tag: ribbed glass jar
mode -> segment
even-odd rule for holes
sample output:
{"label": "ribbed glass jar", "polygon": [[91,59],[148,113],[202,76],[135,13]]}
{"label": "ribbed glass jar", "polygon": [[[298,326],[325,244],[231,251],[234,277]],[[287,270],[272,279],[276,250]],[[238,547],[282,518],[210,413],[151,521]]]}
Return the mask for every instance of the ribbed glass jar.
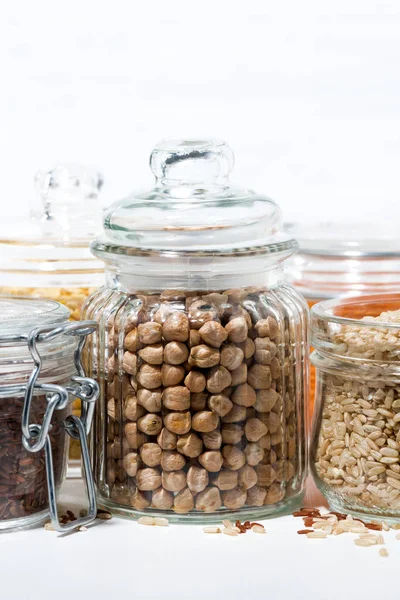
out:
{"label": "ribbed glass jar", "polygon": [[105,219],[105,236],[92,244],[92,251],[106,263],[106,285],[89,299],[84,310],[85,318],[97,320],[100,328],[85,348],[90,375],[100,382],[101,397],[96,416],[93,443],[93,460],[99,503],[117,514],[135,517],[146,514],[167,516],[171,521],[214,521],[224,516],[253,519],[293,509],[301,503],[306,472],[305,408],[308,346],[307,341],[308,312],[304,300],[283,281],[282,261],[296,250],[296,242],[279,234],[280,212],[271,199],[231,187],[226,179],[232,165],[232,154],[223,142],[164,142],[154,150],[150,161],[158,182],[152,191],[111,206]]}
{"label": "ribbed glass jar", "polygon": [[315,415],[311,458],[312,471],[318,487],[328,500],[331,507],[338,511],[385,518],[400,518],[400,294],[382,294],[322,302],[312,308],[312,343],[315,349],[311,357],[317,377]]}

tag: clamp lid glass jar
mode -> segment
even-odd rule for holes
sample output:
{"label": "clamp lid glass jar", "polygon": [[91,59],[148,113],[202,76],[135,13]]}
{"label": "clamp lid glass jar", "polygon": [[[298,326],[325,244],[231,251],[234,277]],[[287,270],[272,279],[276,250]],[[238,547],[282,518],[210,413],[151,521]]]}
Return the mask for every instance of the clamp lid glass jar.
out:
{"label": "clamp lid glass jar", "polygon": [[312,343],[315,348],[312,357],[317,376],[316,402],[311,463],[316,483],[333,508],[342,512],[350,512],[399,519],[400,513],[400,294],[387,295],[383,294],[328,301],[315,305],[312,310]]}
{"label": "clamp lid glass jar", "polygon": [[233,166],[233,154],[223,141],[164,141],[153,150],[150,162],[157,184],[152,190],[113,204],[106,213],[104,236],[92,243],[92,251],[106,263],[106,286],[87,301],[85,316],[99,321],[99,332],[86,347],[93,377],[103,382],[101,402],[96,416],[93,450],[99,502],[116,513],[134,516],[142,513],[167,515],[171,520],[214,520],[219,515],[260,516],[287,510],[301,502],[306,464],[304,427],[305,361],[307,354],[307,310],[303,301],[282,279],[282,262],[296,250],[296,241],[280,233],[280,208],[269,198],[229,185],[228,176]]}
{"label": "clamp lid glass jar", "polygon": [[0,230],[0,293],[22,296],[43,297],[59,301],[69,308],[72,319],[79,320],[81,306],[88,295],[101,284],[103,268],[101,263],[93,258],[89,250],[89,243],[101,229],[102,211],[98,201],[98,195],[103,183],[102,177],[96,171],[77,165],[60,165],[44,174],[36,176],[36,185],[41,197],[42,207],[31,211],[31,217],[22,219],[15,217],[2,222]]}
{"label": "clamp lid glass jar", "polygon": [[[69,311],[63,306],[53,301],[20,298],[0,297],[0,530],[12,530],[34,526],[51,516],[55,529],[66,531],[57,520],[56,495],[64,476],[68,451],[67,435],[79,439],[83,450],[84,473],[87,481],[90,509],[86,522],[94,518],[96,509],[86,441],[86,436],[90,428],[93,411],[93,403],[99,393],[97,383],[85,377],[80,361],[80,353],[85,337],[96,327],[93,322],[68,323]],[[75,397],[79,397],[83,404],[81,417],[71,416],[71,403]]]}

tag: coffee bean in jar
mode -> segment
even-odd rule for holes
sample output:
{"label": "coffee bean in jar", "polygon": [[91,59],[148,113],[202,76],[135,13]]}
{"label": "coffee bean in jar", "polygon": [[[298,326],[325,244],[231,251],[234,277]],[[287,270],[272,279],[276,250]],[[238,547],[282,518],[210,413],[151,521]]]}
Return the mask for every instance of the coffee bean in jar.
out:
{"label": "coffee bean in jar", "polygon": [[106,262],[106,285],[87,301],[84,316],[99,321],[99,333],[86,345],[86,361],[91,364],[90,375],[101,382],[102,394],[95,421],[93,460],[100,504],[116,513],[130,516],[161,513],[178,522],[213,520],[221,514],[260,517],[295,508],[301,503],[306,472],[305,411],[308,310],[302,298],[282,280],[282,261],[296,250],[296,243],[279,233],[280,211],[271,199],[231,187],[227,179],[232,166],[232,154],[224,142],[165,142],[161,143],[152,153],[151,165],[157,180],[155,190],[113,205],[105,218],[105,236],[92,243],[92,252]]}

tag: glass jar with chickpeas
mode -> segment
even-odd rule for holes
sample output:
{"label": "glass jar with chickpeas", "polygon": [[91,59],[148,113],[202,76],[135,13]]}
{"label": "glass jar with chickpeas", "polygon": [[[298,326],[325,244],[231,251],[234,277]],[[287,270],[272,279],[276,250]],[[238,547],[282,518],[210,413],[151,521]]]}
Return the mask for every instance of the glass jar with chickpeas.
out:
{"label": "glass jar with chickpeas", "polygon": [[[103,183],[102,176],[94,170],[78,165],[59,165],[46,173],[36,175],[36,184],[41,202],[32,207],[30,218],[22,218],[12,217],[7,221],[3,219],[0,227],[0,294],[20,297],[43,298],[59,302],[69,308],[71,320],[76,321],[80,319],[81,308],[87,297],[91,294],[102,284],[104,265],[92,255],[89,249],[89,242],[101,231],[102,209],[97,198]],[[80,452],[77,442],[73,439],[70,446],[70,458],[79,460]],[[81,401],[77,400],[74,405],[75,414],[79,414]]]}
{"label": "glass jar with chickpeas", "polygon": [[301,504],[307,465],[304,412],[307,404],[308,312],[304,299],[282,280],[283,261],[297,250],[296,241],[280,233],[281,211],[271,199],[231,185],[227,179],[233,165],[233,154],[223,141],[170,141],[161,142],[151,153],[150,164],[157,181],[154,188],[111,205],[105,216],[103,236],[92,243],[92,253],[106,263],[106,285],[88,299],[83,316],[99,321],[99,329],[85,347],[90,376],[100,382],[101,396],[95,418],[92,454],[99,504],[117,514],[136,518],[141,515],[166,516],[170,521],[193,522],[214,521],[222,517],[259,518],[294,509]]}

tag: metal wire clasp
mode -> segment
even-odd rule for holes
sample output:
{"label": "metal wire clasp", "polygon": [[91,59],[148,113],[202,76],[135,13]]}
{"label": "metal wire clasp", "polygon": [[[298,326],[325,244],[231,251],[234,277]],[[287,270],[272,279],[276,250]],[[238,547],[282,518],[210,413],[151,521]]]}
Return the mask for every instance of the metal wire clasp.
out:
{"label": "metal wire clasp", "polygon": [[[25,389],[25,399],[22,416],[22,439],[24,447],[30,452],[38,452],[44,449],[48,489],[49,509],[52,524],[55,530],[62,532],[67,532],[89,523],[96,517],[97,511],[94,482],[90,464],[90,458],[87,441],[87,436],[90,430],[94,411],[94,404],[99,395],[99,387],[95,380],[85,377],[81,359],[81,354],[86,336],[90,334],[96,329],[97,325],[96,321],[83,321],[75,323],[71,322],[54,328],[49,326],[37,327],[31,331],[27,338],[28,347],[34,363],[34,367]],[[84,480],[87,492],[89,506],[86,516],[64,525],[60,523],[57,510],[56,485],[55,480],[50,436],[51,424],[54,411],[64,409],[76,398],[80,398],[82,402],[81,416],[68,416],[63,425],[67,433],[73,438],[79,440],[81,447]],[[37,382],[42,366],[42,359],[37,344],[41,342],[48,342],[65,335],[78,337],[79,339],[74,355],[74,361],[77,373],[65,387],[54,384],[38,384]],[[31,423],[30,418],[31,407],[33,396],[38,393],[46,394],[47,405],[43,419],[41,424]]]}

